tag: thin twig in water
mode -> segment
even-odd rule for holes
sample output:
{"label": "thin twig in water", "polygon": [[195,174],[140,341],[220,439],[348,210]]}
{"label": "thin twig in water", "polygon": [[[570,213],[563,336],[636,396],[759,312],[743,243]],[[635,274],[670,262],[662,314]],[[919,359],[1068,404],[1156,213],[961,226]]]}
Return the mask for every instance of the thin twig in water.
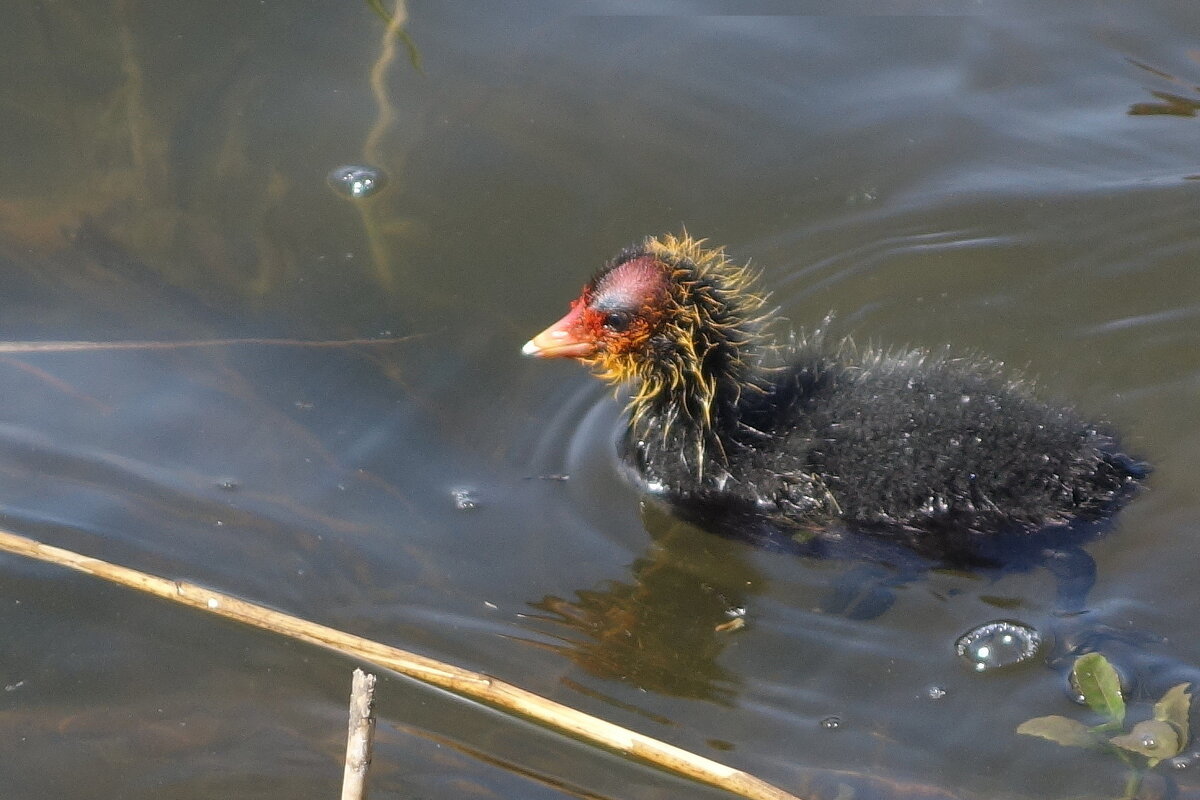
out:
{"label": "thin twig in water", "polygon": [[357,658],[460,695],[537,721],[557,731],[649,763],[677,775],[684,776],[752,800],[795,800],[799,798],[747,773],[568,707],[487,675],[471,671],[312,622],[188,582],[170,580],[52,546],[0,529],[0,550],[73,569],[171,601]]}
{"label": "thin twig in water", "polygon": [[18,341],[0,342],[0,353],[25,353],[140,350],[167,350],[242,345],[279,346],[309,348],[334,348],[356,346],[380,346],[402,343],[418,338],[421,334],[400,337],[362,338],[339,340],[309,340],[278,338],[241,338],[171,341]]}

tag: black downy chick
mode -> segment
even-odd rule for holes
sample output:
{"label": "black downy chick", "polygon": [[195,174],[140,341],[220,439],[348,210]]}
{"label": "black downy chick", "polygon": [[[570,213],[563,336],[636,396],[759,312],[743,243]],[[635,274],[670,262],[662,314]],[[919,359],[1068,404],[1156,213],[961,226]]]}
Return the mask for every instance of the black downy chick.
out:
{"label": "black downy chick", "polygon": [[525,355],[573,358],[596,368],[603,379],[632,387],[621,454],[647,488],[695,521],[726,527],[730,521],[760,520],[802,536],[822,537],[832,530],[848,529],[903,543],[930,555],[969,551],[997,535],[1025,540],[1041,532],[1101,518],[1121,506],[1150,470],[1121,451],[1111,433],[1065,409],[1040,402],[1023,382],[1005,377],[996,363],[919,352],[861,352],[846,342],[829,346],[820,335],[785,347],[764,338],[764,298],[752,292],[753,275],[701,241],[666,234],[624,251],[591,278],[567,315],[525,344]]}

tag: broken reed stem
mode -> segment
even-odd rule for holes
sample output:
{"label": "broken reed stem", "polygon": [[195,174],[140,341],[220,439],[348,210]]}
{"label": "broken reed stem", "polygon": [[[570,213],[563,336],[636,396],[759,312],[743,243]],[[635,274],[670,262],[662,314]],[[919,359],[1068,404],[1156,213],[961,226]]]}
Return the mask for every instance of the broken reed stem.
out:
{"label": "broken reed stem", "polygon": [[367,776],[372,757],[375,723],[374,704],[375,674],[368,675],[357,667],[353,673],[349,712],[349,726],[341,800],[367,800]]}
{"label": "broken reed stem", "polygon": [[680,776],[684,776],[752,800],[801,800],[793,795],[747,773],[589,715],[500,680],[312,622],[188,582],[170,580],[52,546],[0,529],[0,550],[73,569],[121,585],[359,659],[463,696],[537,721],[554,730],[643,761]]}

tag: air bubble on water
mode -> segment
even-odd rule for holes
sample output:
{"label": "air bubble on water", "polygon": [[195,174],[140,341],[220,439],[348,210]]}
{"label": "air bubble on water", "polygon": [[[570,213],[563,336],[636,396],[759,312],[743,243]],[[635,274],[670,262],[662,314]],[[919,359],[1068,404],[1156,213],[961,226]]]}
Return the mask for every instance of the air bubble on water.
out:
{"label": "air bubble on water", "polygon": [[943,687],[935,685],[927,688],[926,693],[927,698],[931,700],[941,700],[946,696],[947,690]]}
{"label": "air bubble on water", "polygon": [[332,170],[327,177],[327,182],[332,189],[341,196],[354,200],[366,198],[380,191],[387,184],[387,176],[381,169],[364,165],[343,165]]}
{"label": "air bubble on water", "polygon": [[1035,655],[1041,643],[1041,635],[1034,629],[1018,622],[1006,621],[993,621],[979,626],[964,634],[956,641],[956,652],[974,671],[981,672],[1013,665],[1023,662]]}
{"label": "air bubble on water", "polygon": [[841,718],[835,715],[831,715],[820,720],[819,724],[822,729],[827,730],[836,730],[840,728],[842,723]]}
{"label": "air bubble on water", "polygon": [[464,488],[451,490],[451,495],[456,509],[461,510],[473,510],[478,508],[478,499],[476,494],[473,490]]}

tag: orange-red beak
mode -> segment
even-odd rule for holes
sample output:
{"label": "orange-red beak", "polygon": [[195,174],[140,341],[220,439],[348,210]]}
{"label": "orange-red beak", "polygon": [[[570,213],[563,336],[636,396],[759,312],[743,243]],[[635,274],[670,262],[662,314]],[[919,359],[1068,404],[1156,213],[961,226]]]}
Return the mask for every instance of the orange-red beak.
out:
{"label": "orange-red beak", "polygon": [[585,302],[577,301],[564,317],[537,335],[523,346],[522,353],[527,356],[547,358],[554,357],[584,358],[594,355],[596,351],[596,344],[593,334],[583,325],[583,317],[586,307]]}

